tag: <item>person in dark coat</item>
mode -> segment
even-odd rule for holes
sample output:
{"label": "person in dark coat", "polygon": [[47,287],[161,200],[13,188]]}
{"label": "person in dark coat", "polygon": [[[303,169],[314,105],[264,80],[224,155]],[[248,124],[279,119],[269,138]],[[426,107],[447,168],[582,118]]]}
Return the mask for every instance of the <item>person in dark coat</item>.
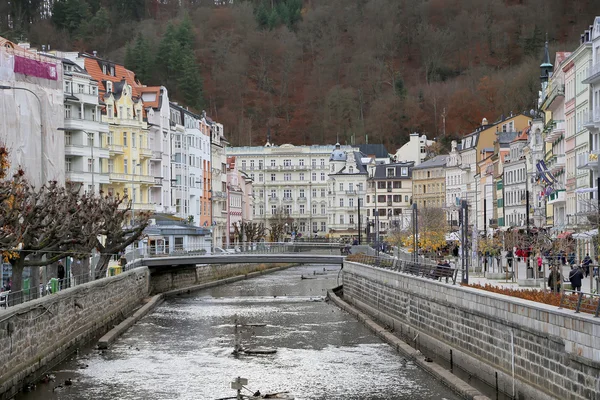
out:
{"label": "person in dark coat", "polygon": [[57,268],[57,277],[59,280],[59,286],[62,290],[65,276],[65,269],[62,263],[62,261],[59,261]]}
{"label": "person in dark coat", "polygon": [[592,260],[588,252],[582,262],[583,270],[585,277],[588,277],[590,272],[590,266],[592,262]]}
{"label": "person in dark coat", "polygon": [[560,273],[556,267],[553,267],[548,279],[548,286],[550,287],[551,291],[558,293],[561,291],[561,284],[562,278]]}
{"label": "person in dark coat", "polygon": [[506,254],[507,264],[509,269],[512,270],[513,262],[513,254],[512,250],[508,250]]}
{"label": "person in dark coat", "polygon": [[583,273],[580,268],[574,265],[569,274],[569,279],[571,283],[572,289],[576,291],[581,291],[582,280],[583,278]]}

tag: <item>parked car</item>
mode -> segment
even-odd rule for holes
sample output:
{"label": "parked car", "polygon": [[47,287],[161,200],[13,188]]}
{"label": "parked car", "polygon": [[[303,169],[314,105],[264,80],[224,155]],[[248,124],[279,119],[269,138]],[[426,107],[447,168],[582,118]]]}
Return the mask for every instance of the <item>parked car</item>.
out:
{"label": "parked car", "polygon": [[215,255],[224,254],[234,254],[237,252],[233,249],[224,249],[219,247],[215,247],[214,249],[214,253]]}

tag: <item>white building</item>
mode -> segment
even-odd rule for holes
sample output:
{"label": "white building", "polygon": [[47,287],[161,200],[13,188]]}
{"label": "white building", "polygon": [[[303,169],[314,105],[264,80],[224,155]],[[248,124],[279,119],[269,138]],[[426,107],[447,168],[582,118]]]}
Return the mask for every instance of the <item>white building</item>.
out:
{"label": "white building", "polygon": [[460,145],[455,141],[451,141],[451,150],[446,160],[446,166],[445,170],[446,178],[446,199],[445,206],[447,218],[452,229],[458,228],[459,224],[459,209],[461,205],[461,199],[465,198],[466,194],[466,185],[464,179],[463,167],[465,167],[462,163],[462,158],[460,152]]}
{"label": "white building", "polygon": [[[269,218],[281,208],[293,218],[302,237],[324,236],[329,234],[328,197],[328,176],[331,171],[330,161],[333,146],[314,145],[310,146],[296,146],[289,144],[274,146],[268,143],[264,146],[238,147],[228,148],[228,156],[236,156],[236,162],[240,170],[248,175],[254,183],[254,220],[269,226]],[[340,146],[340,151],[348,153],[359,150],[349,146]],[[356,182],[353,190],[359,190]]]}
{"label": "white building", "polygon": [[154,183],[150,190],[149,201],[155,205],[155,213],[175,214],[176,210],[173,201],[171,186],[172,172],[171,164],[172,154],[171,145],[174,133],[175,133],[170,122],[171,118],[168,91],[164,86],[158,87],[140,87],[139,89],[146,113],[148,124],[148,146],[152,152],[150,163],[149,173],[154,179]]}
{"label": "white building", "polygon": [[[362,162],[362,153],[351,149],[346,151],[342,150],[338,142],[329,159],[328,198],[327,207],[329,234],[330,238],[343,238],[352,239],[358,236],[359,229],[365,230],[366,210],[365,203],[367,172]],[[359,202],[363,208],[359,217]]]}
{"label": "white building", "polygon": [[101,121],[100,107],[98,93],[98,83],[88,74],[86,70],[76,63],[77,53],[68,53],[63,60],[63,71],[65,110],[64,128],[65,154],[65,177],[68,182],[80,184],[84,190],[93,193],[99,193],[101,184],[109,184],[108,168],[109,152],[108,148],[103,146],[105,136],[109,131],[108,124]]}
{"label": "white building", "polygon": [[528,176],[526,158],[523,151],[528,142],[528,137],[525,131],[512,142],[511,141],[509,154],[504,160],[503,170],[504,176],[503,182],[504,188],[504,209],[505,225],[510,226],[526,227],[527,222],[526,194],[529,189],[527,180]]}
{"label": "white building", "polygon": [[212,120],[203,112],[202,120],[210,127],[211,153],[211,196],[213,244],[215,246],[224,246],[227,242],[228,231],[227,222],[228,221],[227,210],[227,141],[224,135],[223,125]]}
{"label": "white building", "polygon": [[408,162],[413,161],[417,166],[427,158],[427,148],[431,146],[436,142],[427,139],[426,135],[420,135],[417,133],[412,133],[409,137],[409,141],[396,151],[395,156],[395,162]]}

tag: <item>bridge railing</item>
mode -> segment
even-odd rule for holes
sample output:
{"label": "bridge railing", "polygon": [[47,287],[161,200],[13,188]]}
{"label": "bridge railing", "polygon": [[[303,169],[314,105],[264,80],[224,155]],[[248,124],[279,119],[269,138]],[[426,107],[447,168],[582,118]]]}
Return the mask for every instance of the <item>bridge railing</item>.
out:
{"label": "bridge railing", "polygon": [[127,257],[128,261],[143,257],[158,257],[186,255],[204,255],[237,254],[243,253],[254,254],[287,253],[304,253],[309,252],[315,254],[326,254],[328,255],[341,254],[343,247],[336,243],[306,242],[249,242],[245,243],[234,244],[227,246],[206,246],[202,247],[196,246],[180,246],[173,249],[165,249],[161,247],[152,246],[142,250],[136,248],[136,254],[132,254],[132,257]]}

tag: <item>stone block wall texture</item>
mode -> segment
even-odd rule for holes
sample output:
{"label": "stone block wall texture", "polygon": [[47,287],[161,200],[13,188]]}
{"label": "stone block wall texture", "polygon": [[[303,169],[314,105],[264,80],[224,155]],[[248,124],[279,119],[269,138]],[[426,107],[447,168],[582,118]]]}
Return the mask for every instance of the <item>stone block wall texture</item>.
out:
{"label": "stone block wall texture", "polygon": [[193,267],[168,269],[157,269],[152,271],[151,276],[151,293],[156,294],[201,284],[231,277],[238,276],[269,269],[279,266],[275,264],[269,264],[268,267],[262,264],[224,264],[222,265],[198,265]]}
{"label": "stone block wall texture", "polygon": [[351,262],[345,262],[343,272],[343,291],[345,300],[385,323],[397,334],[410,339],[447,359],[452,349],[454,364],[494,386],[498,374],[498,388],[506,393],[515,395],[518,400],[547,399],[600,400],[600,319],[588,314],[575,314],[573,310],[568,310],[467,287],[442,283],[429,279],[421,278]]}
{"label": "stone block wall texture", "polygon": [[104,333],[131,313],[149,293],[149,270],[144,267],[132,270],[116,276],[84,284],[32,301],[0,311],[0,399],[9,398],[25,384],[35,380],[48,369],[60,361],[82,343]]}

